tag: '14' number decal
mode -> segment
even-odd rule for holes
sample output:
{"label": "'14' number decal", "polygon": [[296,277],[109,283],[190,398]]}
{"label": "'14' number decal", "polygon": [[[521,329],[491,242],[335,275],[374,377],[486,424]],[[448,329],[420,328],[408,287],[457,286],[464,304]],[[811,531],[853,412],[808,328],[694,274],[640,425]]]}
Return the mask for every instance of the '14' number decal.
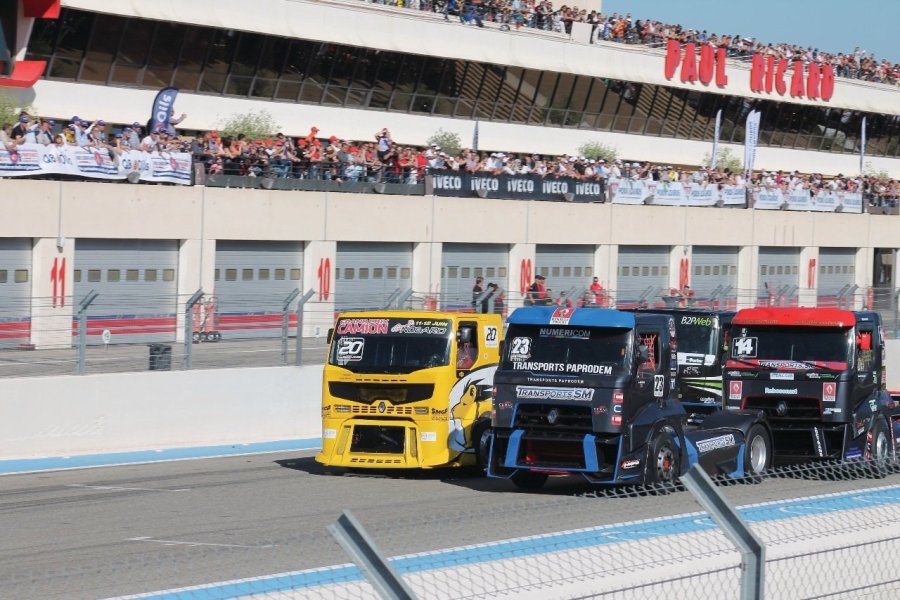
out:
{"label": "'14' number decal", "polygon": [[757,355],[757,337],[739,337],[733,339],[733,344],[732,355],[735,357],[746,357],[755,358]]}

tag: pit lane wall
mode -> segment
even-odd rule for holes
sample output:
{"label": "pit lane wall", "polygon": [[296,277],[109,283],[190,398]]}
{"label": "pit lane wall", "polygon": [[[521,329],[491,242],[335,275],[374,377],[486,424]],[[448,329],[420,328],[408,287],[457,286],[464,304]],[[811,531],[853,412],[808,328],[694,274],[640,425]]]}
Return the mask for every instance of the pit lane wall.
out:
{"label": "pit lane wall", "polygon": [[319,440],[321,435],[320,415],[322,366],[285,367],[133,373],[10,379],[0,381],[0,460],[8,460],[213,446],[289,440]]}
{"label": "pit lane wall", "polygon": [[[320,409],[321,401],[322,366],[314,366],[107,374],[0,380],[0,461],[8,460],[245,444],[291,440],[319,441],[321,433]],[[900,391],[900,340],[888,340],[887,345],[888,389]]]}

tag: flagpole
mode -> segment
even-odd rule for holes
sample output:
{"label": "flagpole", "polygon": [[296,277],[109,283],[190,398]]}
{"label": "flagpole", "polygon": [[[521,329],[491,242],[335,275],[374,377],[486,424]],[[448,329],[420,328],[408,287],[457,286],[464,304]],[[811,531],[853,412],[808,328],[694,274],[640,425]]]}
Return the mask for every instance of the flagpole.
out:
{"label": "flagpole", "polygon": [[721,123],[722,109],[719,109],[716,115],[714,137],[712,151],[712,157],[710,167],[711,170],[716,170],[718,155],[718,147],[720,136]]}
{"label": "flagpole", "polygon": [[860,157],[860,165],[859,170],[861,177],[864,173],[864,160],[866,148],[866,116],[863,116],[861,123],[861,134]]}

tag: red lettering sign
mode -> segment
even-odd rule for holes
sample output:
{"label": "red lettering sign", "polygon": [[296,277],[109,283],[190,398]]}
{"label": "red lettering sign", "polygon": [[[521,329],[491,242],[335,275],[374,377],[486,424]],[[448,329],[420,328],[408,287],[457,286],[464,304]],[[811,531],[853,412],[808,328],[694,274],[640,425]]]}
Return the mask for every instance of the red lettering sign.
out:
{"label": "red lettering sign", "polygon": [[820,88],[820,93],[822,100],[827,101],[833,97],[835,78],[833,67],[829,64],[825,64],[822,69],[821,73]]}
{"label": "red lettering sign", "polygon": [[65,306],[66,269],[66,257],[56,257],[53,262],[53,266],[50,272],[50,276],[52,284],[52,308]]}
{"label": "red lettering sign", "polygon": [[678,70],[679,62],[681,66],[680,81],[685,82],[700,82],[705,85],[711,83],[714,77],[717,86],[724,87],[728,80],[726,72],[726,48],[713,49],[713,47],[705,44],[700,47],[699,66],[698,61],[696,44],[692,43],[685,44],[683,53],[680,42],[669,39],[667,43],[664,67],[664,72],[666,79],[672,79]]}
{"label": "red lettering sign", "polygon": [[318,296],[320,301],[328,301],[330,294],[331,266],[329,258],[321,258],[317,271],[319,290]]}
{"label": "red lettering sign", "polygon": [[528,290],[532,281],[532,261],[529,259],[522,259],[520,265],[520,293],[524,295]]}
{"label": "red lettering sign", "polygon": [[758,54],[751,57],[750,88],[752,92],[760,93],[764,91],[770,94],[773,90],[778,94],[784,96],[788,91],[788,84],[785,77],[788,69],[792,69],[790,84],[790,96],[797,98],[821,99],[827,101],[831,99],[834,89],[834,71],[830,64],[820,65],[812,63],[805,67],[802,61],[790,61],[786,59],[775,60],[773,56],[764,57]]}
{"label": "red lettering sign", "polygon": [[803,62],[797,59],[793,64],[793,72],[791,82],[791,97],[802,97],[805,95],[804,82],[804,69]]}

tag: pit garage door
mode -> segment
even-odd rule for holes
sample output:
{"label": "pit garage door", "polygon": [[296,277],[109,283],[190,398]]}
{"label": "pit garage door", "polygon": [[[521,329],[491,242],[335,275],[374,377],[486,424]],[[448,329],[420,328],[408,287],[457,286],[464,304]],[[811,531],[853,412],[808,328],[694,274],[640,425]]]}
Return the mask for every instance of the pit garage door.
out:
{"label": "pit garage door", "polygon": [[[301,242],[218,240],[216,246],[215,289],[214,298],[204,298],[205,309],[197,317],[198,325],[202,325],[201,330],[220,332],[223,339],[277,337],[281,335],[283,302],[296,288],[303,294],[303,247]],[[291,305],[291,334],[295,333],[296,315],[296,302]],[[209,301],[216,303],[214,313],[209,310]],[[215,323],[210,322],[211,314],[215,314]]]}
{"label": "pit garage door", "polygon": [[618,257],[618,269],[616,286],[617,304],[627,306],[633,304],[643,297],[652,306],[654,302],[659,300],[661,295],[667,293],[669,288],[669,268],[670,246],[619,246]]}
{"label": "pit garage door", "polygon": [[818,277],[817,286],[818,304],[823,305],[833,304],[837,299],[837,294],[845,290],[846,286],[852,286],[856,280],[855,269],[856,249],[842,248],[820,248],[818,260]]}
{"label": "pit garage door", "polygon": [[396,290],[404,291],[411,288],[412,280],[412,255],[413,245],[408,243],[340,242],[337,245],[335,272],[335,307],[337,311],[346,310],[380,308]]}
{"label": "pit garage door", "polygon": [[446,243],[442,244],[442,256],[440,302],[442,307],[450,310],[461,309],[470,309],[472,305],[472,289],[475,283],[475,277],[484,277],[483,286],[486,290],[488,283],[494,282],[502,289],[508,289],[508,246],[497,244],[479,244]]}
{"label": "pit garage door", "polygon": [[784,297],[781,303],[787,305],[791,303],[789,299],[796,297],[800,281],[799,276],[800,248],[766,248],[759,248],[759,265],[758,298],[760,303],[766,304],[768,298],[773,298],[778,302],[780,292]]}
{"label": "pit garage door", "polygon": [[552,290],[551,295],[555,298],[563,291],[574,296],[574,300],[579,300],[579,292],[589,289],[592,281],[595,246],[591,245],[538,245],[536,249],[535,274],[546,276],[545,286]]}
{"label": "pit garage door", "polygon": [[[30,342],[31,307],[32,243],[29,238],[2,238],[0,242],[0,347],[14,347]],[[49,303],[50,299],[39,299]]]}
{"label": "pit garage door", "polygon": [[737,290],[738,247],[694,246],[692,253],[692,277],[689,283],[697,299],[708,298],[716,291],[723,291],[730,287],[727,297],[735,297]]}
{"label": "pit garage door", "polygon": [[101,344],[104,329],[111,333],[110,344],[170,341],[175,339],[176,315],[179,305],[177,294],[178,241],[172,240],[130,240],[78,239],[75,243],[73,283],[74,291],[73,303],[77,305],[90,291],[96,291],[99,295],[89,308],[87,325],[88,343]]}

